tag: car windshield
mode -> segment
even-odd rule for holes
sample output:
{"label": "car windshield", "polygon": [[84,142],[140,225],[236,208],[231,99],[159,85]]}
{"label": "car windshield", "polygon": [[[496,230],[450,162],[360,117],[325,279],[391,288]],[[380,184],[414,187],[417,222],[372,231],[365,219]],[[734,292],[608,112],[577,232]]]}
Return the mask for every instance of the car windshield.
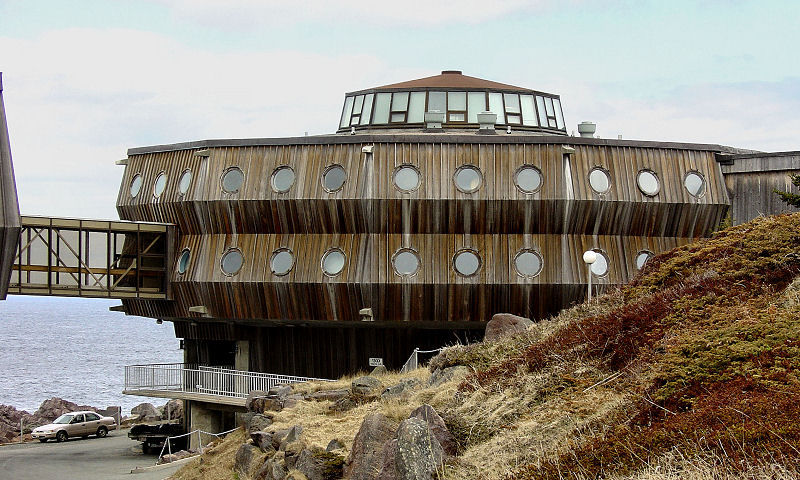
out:
{"label": "car windshield", "polygon": [[57,418],[52,422],[55,424],[69,424],[72,419],[73,419],[74,415],[70,414],[63,414]]}

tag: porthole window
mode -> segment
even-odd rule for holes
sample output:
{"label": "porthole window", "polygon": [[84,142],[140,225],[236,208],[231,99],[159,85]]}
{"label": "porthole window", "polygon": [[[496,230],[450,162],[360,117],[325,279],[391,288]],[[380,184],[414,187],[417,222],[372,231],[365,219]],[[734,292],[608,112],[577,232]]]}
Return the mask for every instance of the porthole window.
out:
{"label": "porthole window", "polygon": [[141,174],[136,174],[133,178],[130,185],[130,193],[131,197],[136,197],[139,193],[141,189],[143,181]]}
{"label": "porthole window", "polygon": [[191,257],[190,250],[185,248],[181,253],[178,262],[177,266],[177,270],[178,274],[184,274],[188,268]]}
{"label": "porthole window", "polygon": [[655,196],[660,190],[660,182],[657,175],[653,171],[645,169],[638,172],[636,181],[639,189],[644,195],[651,196]]}
{"label": "porthole window", "polygon": [[240,168],[236,167],[230,167],[224,172],[222,179],[222,188],[225,193],[235,193],[239,191],[242,186],[244,179],[244,174]]}
{"label": "porthole window", "polygon": [[165,172],[161,172],[157,177],[154,186],[153,193],[155,197],[160,197],[163,193],[165,189],[167,181],[167,176]]}
{"label": "porthole window", "polygon": [[401,276],[410,276],[416,274],[420,267],[420,260],[418,254],[413,249],[403,248],[394,253],[392,258],[392,262],[395,273]]}
{"label": "porthole window", "polygon": [[526,165],[519,168],[516,172],[514,178],[515,186],[524,193],[531,194],[537,192],[540,188],[542,184],[542,175],[540,170],[533,166]]}
{"label": "porthole window", "polygon": [[294,170],[288,166],[280,166],[273,171],[271,178],[271,186],[273,190],[278,193],[285,193],[292,187],[295,181],[296,177]]}
{"label": "porthole window", "polygon": [[343,186],[347,178],[346,170],[340,165],[329,165],[323,173],[322,184],[324,189],[329,192],[335,192],[340,190]]}
{"label": "porthole window", "polygon": [[597,249],[592,249],[597,255],[595,262],[591,266],[591,270],[594,275],[598,277],[602,277],[608,274],[609,268],[609,261],[607,256],[603,250]]}
{"label": "porthole window", "polygon": [[393,176],[394,185],[400,190],[404,192],[410,192],[416,190],[420,184],[420,172],[414,165],[402,165],[396,169]]}
{"label": "porthole window", "polygon": [[221,258],[220,266],[223,273],[230,276],[239,272],[242,268],[244,259],[241,251],[235,248],[233,248],[226,251]]}
{"label": "porthole window", "polygon": [[461,275],[467,277],[475,275],[478,271],[481,265],[481,259],[477,252],[469,249],[465,249],[456,253],[453,259],[453,267],[456,272]]}
{"label": "porthole window", "polygon": [[295,265],[295,258],[291,250],[287,248],[281,248],[274,251],[270,261],[270,267],[273,274],[281,276],[289,273]]}
{"label": "porthole window", "polygon": [[192,175],[191,170],[187,169],[182,174],[179,180],[178,190],[181,195],[185,195],[187,193],[192,181]]}
{"label": "porthole window", "polygon": [[343,251],[337,248],[331,248],[323,255],[321,265],[323,272],[329,276],[335,276],[341,273],[344,268],[346,260],[346,257]]}
{"label": "porthole window", "polygon": [[596,193],[601,194],[607,193],[611,186],[611,178],[609,172],[600,167],[594,167],[589,174],[589,182],[591,187]]}
{"label": "porthole window", "polygon": [[482,181],[482,174],[478,168],[470,165],[464,165],[457,169],[454,175],[454,182],[458,190],[459,190],[465,193],[472,193],[476,191],[481,187]]}
{"label": "porthole window", "polygon": [[529,278],[537,276],[541,271],[543,264],[542,258],[538,252],[530,249],[524,249],[517,253],[514,259],[514,267],[517,273],[521,276]]}
{"label": "porthole window", "polygon": [[689,171],[686,175],[684,179],[684,183],[685,187],[689,194],[696,197],[700,197],[704,195],[706,182],[704,176],[698,172],[694,171]]}
{"label": "porthole window", "polygon": [[647,250],[643,250],[638,252],[635,258],[635,262],[637,270],[641,270],[644,266],[650,259],[654,257],[654,253]]}

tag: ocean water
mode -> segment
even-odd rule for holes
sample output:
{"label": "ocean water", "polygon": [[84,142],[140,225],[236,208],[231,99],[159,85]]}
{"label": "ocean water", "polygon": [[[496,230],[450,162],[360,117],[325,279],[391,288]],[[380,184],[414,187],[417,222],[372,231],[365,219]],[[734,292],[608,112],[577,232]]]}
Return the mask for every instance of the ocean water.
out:
{"label": "ocean water", "polygon": [[124,365],[156,363],[179,363],[184,358],[170,321],[159,326],[154,319],[130,316],[107,310],[111,306],[120,304],[119,300],[13,296],[8,296],[7,300],[0,302],[0,403],[33,413],[43,401],[52,397],[59,397],[79,404],[102,408],[113,405],[122,405],[124,414],[129,414],[131,407],[146,401],[158,406],[165,403],[165,399],[124,395]]}

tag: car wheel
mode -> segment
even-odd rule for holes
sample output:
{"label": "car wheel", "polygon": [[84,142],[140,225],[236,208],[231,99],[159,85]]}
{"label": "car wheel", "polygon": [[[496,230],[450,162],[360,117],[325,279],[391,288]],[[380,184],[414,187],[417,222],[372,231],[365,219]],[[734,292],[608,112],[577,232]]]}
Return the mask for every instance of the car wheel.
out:
{"label": "car wheel", "polygon": [[150,446],[147,442],[143,442],[142,445],[142,450],[143,454],[148,454],[150,451]]}
{"label": "car wheel", "polygon": [[66,432],[64,431],[59,431],[56,435],[56,441],[59,442],[63,442],[67,440],[68,436]]}
{"label": "car wheel", "polygon": [[38,440],[42,443],[46,443],[48,439],[46,438],[41,438]]}
{"label": "car wheel", "polygon": [[100,427],[99,427],[96,433],[98,438],[102,438],[107,436],[108,431],[106,427],[102,426]]}

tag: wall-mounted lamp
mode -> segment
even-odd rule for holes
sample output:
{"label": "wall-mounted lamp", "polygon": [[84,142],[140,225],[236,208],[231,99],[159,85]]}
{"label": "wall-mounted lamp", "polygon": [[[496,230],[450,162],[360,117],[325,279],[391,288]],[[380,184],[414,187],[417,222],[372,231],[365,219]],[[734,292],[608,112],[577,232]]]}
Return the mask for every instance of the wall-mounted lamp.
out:
{"label": "wall-mounted lamp", "polygon": [[203,150],[198,150],[194,152],[194,156],[203,157],[209,157],[210,155],[210,150],[208,149],[201,149]]}
{"label": "wall-mounted lamp", "polygon": [[587,264],[588,272],[587,302],[591,300],[592,290],[592,272],[591,268],[593,263],[597,260],[597,253],[592,250],[586,250],[583,255],[583,261]]}
{"label": "wall-mounted lamp", "polygon": [[507,134],[511,134],[512,132],[511,126],[507,126],[506,132]]}
{"label": "wall-mounted lamp", "polygon": [[359,310],[359,314],[361,315],[361,321],[367,322],[371,322],[374,321],[373,314],[373,312],[371,308],[363,308]]}
{"label": "wall-mounted lamp", "polygon": [[374,145],[366,145],[362,147],[362,153],[371,154],[373,153]]}
{"label": "wall-mounted lamp", "polygon": [[351,126],[350,133],[350,135],[354,135],[356,134],[356,130],[355,126]]}

